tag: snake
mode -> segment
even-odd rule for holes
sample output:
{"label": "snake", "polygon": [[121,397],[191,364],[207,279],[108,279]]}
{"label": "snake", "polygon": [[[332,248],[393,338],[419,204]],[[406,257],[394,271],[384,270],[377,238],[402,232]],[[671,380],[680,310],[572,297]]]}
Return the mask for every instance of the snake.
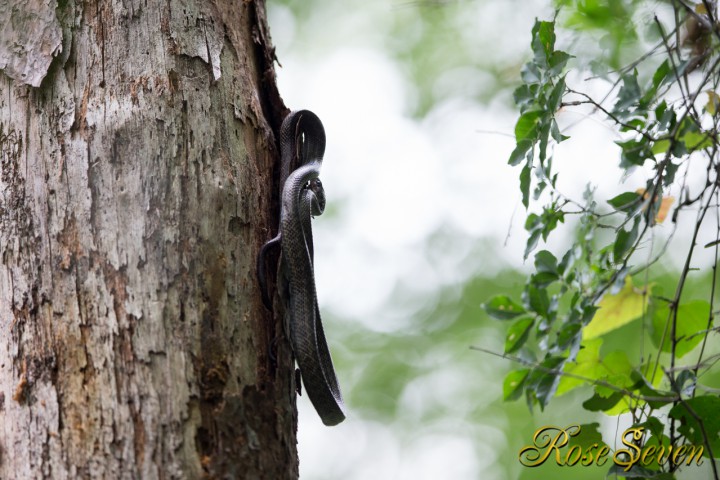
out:
{"label": "snake", "polygon": [[329,426],[336,425],[345,419],[345,408],[323,327],[317,300],[314,272],[314,252],[311,223],[311,218],[323,213],[326,201],[324,190],[319,175],[326,144],[324,127],[318,116],[308,110],[298,110],[286,115],[280,130],[280,142],[281,162],[280,169],[281,201],[280,224],[277,236],[264,244],[258,256],[257,273],[264,304],[271,309],[270,297],[267,290],[265,258],[270,249],[279,245],[281,249],[280,281],[282,285],[280,298],[285,304],[286,323],[289,327],[290,338],[293,351],[307,395],[324,424]]}

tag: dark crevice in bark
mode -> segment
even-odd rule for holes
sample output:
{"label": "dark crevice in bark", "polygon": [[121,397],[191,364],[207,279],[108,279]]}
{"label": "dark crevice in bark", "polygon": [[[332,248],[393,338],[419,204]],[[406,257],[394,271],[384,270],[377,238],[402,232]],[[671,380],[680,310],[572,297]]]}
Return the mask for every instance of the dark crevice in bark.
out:
{"label": "dark crevice in bark", "polygon": [[261,105],[266,119],[275,133],[276,141],[280,139],[278,135],[282,121],[289,111],[282,99],[277,86],[275,69],[274,65],[278,60],[270,38],[269,30],[266,20],[265,3],[257,0],[250,2],[250,28],[255,49],[255,59],[257,63],[257,71],[261,75],[259,84],[260,90]]}
{"label": "dark crevice in bark", "polygon": [[[262,193],[270,190],[270,210],[268,214],[271,225],[277,226],[279,222],[280,202],[280,177],[279,173],[280,157],[279,133],[283,119],[289,112],[280,95],[276,82],[275,63],[279,63],[270,38],[269,28],[266,21],[265,3],[261,1],[254,1],[249,3],[249,18],[257,72],[259,76],[256,81],[260,88],[260,98],[264,116],[273,131],[274,142],[270,151],[273,162],[271,170],[265,173],[271,181],[271,188],[260,189]],[[278,249],[271,249],[266,259],[267,270],[266,274],[267,286],[271,293],[277,286],[276,272],[279,256]],[[282,321],[278,322],[274,313],[271,317],[266,315],[268,330],[268,350],[277,350],[279,342],[277,337],[283,335],[281,327]],[[277,352],[269,352],[267,368],[271,377],[275,376],[278,363]],[[272,226],[267,235],[267,241],[278,232]],[[280,366],[287,368],[293,366],[291,362]],[[275,356],[275,361],[271,361],[270,355]],[[276,321],[268,321],[272,318]]]}

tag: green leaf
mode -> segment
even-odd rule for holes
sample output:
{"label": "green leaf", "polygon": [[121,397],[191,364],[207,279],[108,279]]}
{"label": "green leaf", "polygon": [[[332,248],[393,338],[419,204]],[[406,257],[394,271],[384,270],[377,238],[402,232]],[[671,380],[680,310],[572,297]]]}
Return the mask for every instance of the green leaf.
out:
{"label": "green leaf", "polygon": [[550,303],[546,289],[537,288],[532,285],[528,285],[526,290],[527,294],[528,303],[531,310],[542,316],[546,316],[548,315]]}
{"label": "green leaf", "polygon": [[562,97],[565,91],[565,77],[559,79],[556,84],[553,88],[548,98],[547,105],[547,110],[554,113],[559,109],[562,101]]}
{"label": "green leaf", "polygon": [[530,393],[535,400],[537,400],[541,408],[545,408],[554,394],[560,378],[559,374],[556,370],[562,370],[562,365],[566,358],[553,356],[547,358],[537,367],[532,370],[528,375],[525,382],[525,386],[526,393]]}
{"label": "green leaf", "polygon": [[676,115],[675,111],[671,108],[667,108],[667,104],[664,99],[658,105],[655,110],[655,115],[658,122],[658,127],[661,131],[666,130],[670,128],[675,125],[676,121]]}
{"label": "green leaf", "polygon": [[538,67],[536,64],[529,62],[521,69],[521,78],[524,83],[531,85],[536,85],[540,83],[542,76]]}
{"label": "green leaf", "polygon": [[687,151],[692,152],[701,149],[710,147],[713,145],[713,141],[710,135],[704,132],[689,131],[684,135],[682,136],[681,140],[685,145]]}
{"label": "green leaf", "polygon": [[541,223],[541,217],[534,213],[530,213],[527,217],[524,226],[525,230],[532,231],[538,229]]}
{"label": "green leaf", "polygon": [[631,74],[626,74],[622,76],[622,86],[619,91],[616,103],[613,109],[614,113],[619,114],[622,118],[626,117],[625,113],[629,113],[638,103],[642,95],[638,82],[636,70]]}
{"label": "green leaf", "polygon": [[528,239],[524,253],[524,259],[526,259],[529,255],[536,247],[538,243],[542,233],[542,231],[538,229],[539,230],[533,230],[530,235]]}
{"label": "green leaf", "polygon": [[614,350],[606,354],[601,363],[607,373],[603,377],[608,382],[620,388],[631,388],[634,382],[631,376],[633,368],[625,352],[621,350]]}
{"label": "green leaf", "polygon": [[592,380],[596,380],[600,378],[604,372],[600,363],[600,347],[603,340],[598,338],[583,342],[579,351],[574,361],[566,363],[563,371],[574,376],[562,376],[557,391],[558,396],[568,392],[580,386],[587,384],[587,381],[574,377],[579,376]]}
{"label": "green leaf", "polygon": [[515,128],[515,134],[517,142],[519,143],[523,140],[527,139],[532,140],[536,139],[537,135],[537,125],[544,113],[543,111],[532,110],[522,114],[517,121]]}
{"label": "green leaf", "polygon": [[[680,421],[681,425],[678,430],[684,435],[691,444],[699,446],[704,444],[704,438],[700,423],[696,420],[695,415],[701,420],[712,450],[715,455],[720,451],[720,414],[720,397],[707,395],[688,399],[674,406],[669,413],[669,417]],[[708,456],[707,446],[704,447],[704,455]],[[690,410],[695,414],[693,415]]]}
{"label": "green leaf", "polygon": [[557,203],[553,203],[552,205],[543,207],[543,211],[541,217],[540,224],[542,227],[542,232],[543,240],[547,241],[548,236],[557,226],[558,222],[563,223],[565,213],[558,207]]}
{"label": "green leaf", "polygon": [[627,169],[636,166],[642,166],[646,159],[655,157],[650,149],[648,142],[644,141],[630,140],[623,142],[614,142],[622,148],[620,167]]}
{"label": "green leaf", "polygon": [[604,445],[601,433],[598,431],[599,423],[595,422],[592,423],[579,425],[580,429],[579,433],[571,438],[568,445],[577,445],[581,447],[584,452],[591,448]]}
{"label": "green leaf", "polygon": [[587,410],[595,412],[600,411],[607,411],[613,408],[624,398],[624,394],[620,392],[614,392],[611,396],[607,397],[601,395],[595,394],[581,405]]}
{"label": "green leaf", "polygon": [[[693,372],[689,370],[682,370],[678,375],[675,380],[676,385],[681,394],[685,396],[692,396],[694,393],[697,379]],[[687,388],[684,384],[688,383]]]}
{"label": "green leaf", "polygon": [[[667,104],[665,100],[664,99],[660,102],[659,102],[654,111],[657,120],[660,122],[660,120],[665,114],[667,110]],[[665,126],[660,125],[660,129],[663,130],[665,129]]]}
{"label": "green leaf", "polygon": [[[639,229],[639,221],[635,221],[630,231],[627,231],[621,228],[618,232],[613,248],[613,256],[615,263],[621,263],[623,260],[625,255],[633,246],[638,237]],[[638,218],[635,220],[639,220],[639,216]]]}
{"label": "green leaf", "polygon": [[528,208],[529,204],[529,193],[531,181],[531,169],[529,165],[525,165],[521,171],[519,178],[520,178],[520,188],[522,196],[522,202],[526,209]]}
{"label": "green leaf", "polygon": [[657,91],[658,88],[669,81],[671,81],[673,77],[672,73],[672,69],[668,61],[669,60],[664,60],[661,64],[657,69],[653,76],[652,82],[654,90]]}
{"label": "green leaf", "polygon": [[664,426],[662,422],[656,417],[650,416],[652,417],[648,417],[646,421],[635,425],[637,427],[641,427],[645,428],[649,430],[653,436],[658,437],[663,436]]}
{"label": "green leaf", "polygon": [[535,267],[538,272],[548,272],[558,274],[557,258],[550,252],[546,250],[543,250],[538,252],[535,256]]}
{"label": "green leaf", "polygon": [[500,320],[511,320],[526,313],[525,309],[520,305],[505,295],[497,295],[481,306],[490,317]]}
{"label": "green leaf", "polygon": [[[635,382],[631,377],[633,370],[625,352],[617,350],[609,353],[604,358],[600,358],[600,347],[603,340],[598,338],[583,342],[574,362],[566,362],[564,372],[570,375],[561,378],[557,393],[558,396],[590,382],[603,381],[619,388],[630,389]],[[602,385],[596,385],[595,390],[597,395],[608,398],[616,393],[616,389]]]}
{"label": "green leaf", "polygon": [[580,324],[567,323],[559,330],[557,337],[556,345],[560,350],[564,350],[573,346],[577,342],[581,339],[581,328],[582,328]]}
{"label": "green leaf", "polygon": [[569,59],[574,57],[563,51],[554,51],[549,60],[549,68],[548,72],[550,76],[555,76],[560,75],[563,71]]}
{"label": "green leaf", "polygon": [[651,152],[655,155],[662,154],[666,153],[671,143],[668,139],[662,139],[653,143],[653,145],[651,148]]}
{"label": "green leaf", "polygon": [[712,135],[702,130],[691,117],[686,117],[680,126],[678,136],[678,141],[676,145],[678,152],[672,151],[678,157],[686,153],[690,153],[697,150],[713,146]]}
{"label": "green leaf", "polygon": [[533,87],[532,89],[530,85],[522,85],[513,91],[513,97],[515,104],[521,108],[528,106],[533,104],[535,100],[535,94],[533,88],[537,91],[537,87]]}
{"label": "green leaf", "polygon": [[[634,369],[631,374],[631,379],[634,383],[631,389],[636,390],[642,395],[649,397],[653,397],[653,400],[648,400],[647,403],[652,409],[660,408],[668,404],[672,403],[676,400],[676,396],[671,393],[667,393],[659,390],[648,381],[638,369]],[[658,375],[658,384],[661,379]]]}
{"label": "green leaf", "polygon": [[668,60],[665,60],[657,69],[654,74],[652,80],[652,84],[641,100],[641,104],[645,106],[650,104],[654,101],[658,91],[664,85],[673,81],[675,76]]}
{"label": "green leaf", "polygon": [[516,166],[523,161],[528,153],[531,149],[533,145],[532,140],[528,139],[523,139],[517,143],[516,147],[513,151],[507,163],[512,166]]}
{"label": "green leaf", "polygon": [[503,383],[503,401],[512,401],[519,398],[523,390],[525,380],[529,372],[528,369],[511,370],[506,376]]}
{"label": "green leaf", "polygon": [[532,40],[531,44],[534,54],[535,62],[542,67],[547,67],[554,50],[555,37],[554,26],[554,22],[542,21],[536,21],[532,31]]}
{"label": "green leaf", "polygon": [[[677,341],[675,353],[678,358],[682,357],[698,345],[704,339],[704,334],[696,334],[707,329],[710,312],[710,304],[705,301],[693,301],[679,305],[677,313],[676,330],[676,337]],[[670,353],[672,349],[671,334],[671,315],[667,304],[657,306],[653,315],[651,337],[655,346],[662,344],[661,351]]]}
{"label": "green leaf", "polygon": [[569,136],[564,135],[560,133],[557,123],[554,118],[551,121],[550,133],[553,139],[558,143],[560,143],[570,138]]}
{"label": "green leaf", "polygon": [[505,343],[505,353],[509,354],[514,352],[524,345],[528,337],[534,322],[533,318],[525,317],[514,322],[508,330]]}
{"label": "green leaf", "polygon": [[563,276],[574,263],[576,259],[576,252],[575,254],[576,249],[573,247],[566,251],[558,266],[558,270]]}
{"label": "green leaf", "polygon": [[626,212],[630,212],[636,210],[640,205],[642,197],[641,195],[635,192],[625,192],[607,201],[615,210]]}
{"label": "green leaf", "polygon": [[[538,124],[540,128],[538,136],[539,138],[538,152],[541,165],[544,165],[547,157],[546,153],[550,135],[550,123],[544,119]],[[539,195],[536,195],[535,198],[539,198]]]}
{"label": "green leaf", "polygon": [[533,199],[537,200],[548,184],[544,178],[542,178],[538,180],[538,181],[533,192]]}
{"label": "green leaf", "polygon": [[530,279],[530,283],[534,285],[539,288],[546,288],[546,287],[559,279],[559,275],[549,272],[542,272],[531,275]]}
{"label": "green leaf", "polygon": [[583,332],[583,339],[587,340],[598,337],[623,326],[639,318],[645,313],[647,298],[644,292],[637,290],[633,285],[630,276],[626,277],[624,286],[616,295],[606,294],[598,304],[599,309],[592,320],[585,328]]}
{"label": "green leaf", "polygon": [[663,180],[663,186],[667,186],[674,182],[675,175],[680,165],[674,163],[671,161],[666,164],[665,174]]}

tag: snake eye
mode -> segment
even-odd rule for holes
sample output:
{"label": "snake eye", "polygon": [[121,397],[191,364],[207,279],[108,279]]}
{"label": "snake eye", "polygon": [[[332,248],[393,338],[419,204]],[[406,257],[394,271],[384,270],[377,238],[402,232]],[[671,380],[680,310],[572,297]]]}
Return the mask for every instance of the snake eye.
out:
{"label": "snake eye", "polygon": [[322,183],[319,178],[315,178],[308,181],[303,187],[305,189],[310,189],[314,191],[317,191],[318,189],[322,189]]}
{"label": "snake eye", "polygon": [[306,187],[312,191],[316,194],[324,190],[323,189],[322,182],[317,178],[314,179],[309,181]]}

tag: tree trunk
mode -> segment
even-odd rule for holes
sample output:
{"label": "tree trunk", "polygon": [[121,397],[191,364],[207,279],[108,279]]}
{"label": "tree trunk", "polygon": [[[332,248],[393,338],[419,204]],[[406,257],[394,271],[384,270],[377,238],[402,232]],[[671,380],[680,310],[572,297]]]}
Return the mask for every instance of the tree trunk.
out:
{"label": "tree trunk", "polygon": [[263,1],[215,0],[148,1],[144,0],[79,1],[25,0],[4,0],[0,13],[0,140],[0,479],[297,478],[295,387],[290,351],[279,321],[263,309],[254,273],[255,257],[277,219],[272,177],[277,155],[275,136],[285,109],[277,92]]}

